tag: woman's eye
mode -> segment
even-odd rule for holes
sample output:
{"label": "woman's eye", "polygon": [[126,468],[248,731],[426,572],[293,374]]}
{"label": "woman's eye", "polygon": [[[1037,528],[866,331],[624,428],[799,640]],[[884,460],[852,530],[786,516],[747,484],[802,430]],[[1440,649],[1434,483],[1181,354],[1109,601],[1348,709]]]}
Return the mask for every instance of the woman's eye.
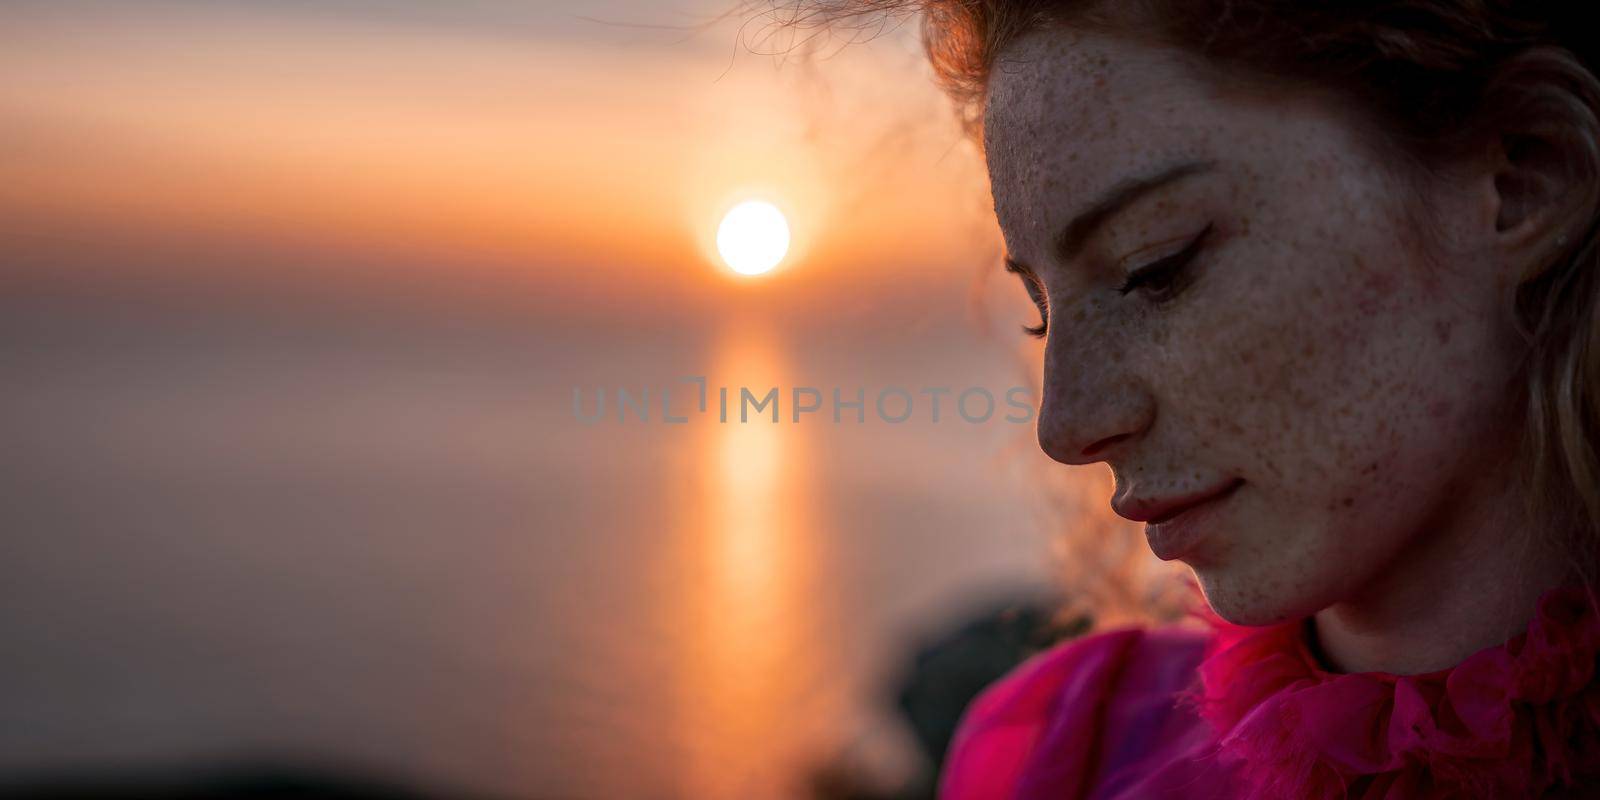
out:
{"label": "woman's eye", "polygon": [[1181,287],[1179,279],[1183,276],[1184,269],[1198,253],[1214,226],[1209,224],[1180,251],[1159,259],[1130,273],[1118,292],[1124,295],[1141,288],[1146,289],[1145,293],[1154,303],[1161,303],[1171,299]]}

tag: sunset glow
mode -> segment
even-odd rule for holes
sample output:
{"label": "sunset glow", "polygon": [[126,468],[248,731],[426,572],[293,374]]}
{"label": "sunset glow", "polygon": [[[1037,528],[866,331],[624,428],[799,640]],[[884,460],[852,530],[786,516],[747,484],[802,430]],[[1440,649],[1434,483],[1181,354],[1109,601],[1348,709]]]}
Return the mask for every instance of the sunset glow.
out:
{"label": "sunset glow", "polygon": [[788,252],[790,241],[789,225],[783,214],[772,204],[760,201],[746,201],[734,207],[725,214],[719,226],[717,236],[717,248],[725,263],[736,272],[746,275],[756,275],[768,272],[778,265]]}

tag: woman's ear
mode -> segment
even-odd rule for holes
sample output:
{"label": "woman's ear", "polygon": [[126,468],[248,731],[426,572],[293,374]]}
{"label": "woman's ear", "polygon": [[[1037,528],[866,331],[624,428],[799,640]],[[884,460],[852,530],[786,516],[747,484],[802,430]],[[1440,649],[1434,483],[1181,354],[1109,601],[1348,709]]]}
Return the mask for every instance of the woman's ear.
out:
{"label": "woman's ear", "polygon": [[1568,52],[1542,47],[1524,54],[1506,66],[1487,94],[1485,106],[1493,116],[1489,129],[1494,169],[1495,241],[1515,267],[1519,283],[1534,278],[1567,252],[1589,228],[1600,202],[1600,82]]}
{"label": "woman's ear", "polygon": [[1498,202],[1495,230],[1505,243],[1538,238],[1564,216],[1563,206],[1575,199],[1573,192],[1573,171],[1568,156],[1569,144],[1560,130],[1537,132],[1523,131],[1501,132],[1499,150],[1499,166],[1494,176],[1495,197]]}
{"label": "woman's ear", "polygon": [[1494,235],[1500,249],[1521,267],[1515,271],[1525,280],[1532,277],[1565,251],[1581,235],[1596,209],[1596,169],[1595,138],[1600,132],[1592,127],[1586,132],[1570,127],[1552,127],[1541,130],[1502,130],[1499,139],[1498,167],[1493,177],[1493,196],[1495,207]]}

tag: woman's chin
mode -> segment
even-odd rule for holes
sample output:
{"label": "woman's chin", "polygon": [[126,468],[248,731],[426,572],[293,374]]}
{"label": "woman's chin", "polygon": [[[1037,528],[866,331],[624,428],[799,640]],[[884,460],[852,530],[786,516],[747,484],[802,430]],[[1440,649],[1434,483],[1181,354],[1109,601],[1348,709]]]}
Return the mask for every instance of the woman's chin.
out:
{"label": "woman's chin", "polygon": [[1305,591],[1310,587],[1292,587],[1279,579],[1256,576],[1235,576],[1220,568],[1213,566],[1193,569],[1209,606],[1219,617],[1235,625],[1252,626],[1266,626],[1302,618],[1316,612],[1320,606]]}

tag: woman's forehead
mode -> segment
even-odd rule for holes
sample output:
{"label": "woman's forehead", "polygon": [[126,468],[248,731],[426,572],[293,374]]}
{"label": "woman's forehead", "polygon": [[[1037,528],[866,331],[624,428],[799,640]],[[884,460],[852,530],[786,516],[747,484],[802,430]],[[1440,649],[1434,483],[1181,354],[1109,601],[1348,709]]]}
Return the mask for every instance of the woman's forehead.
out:
{"label": "woman's forehead", "polygon": [[1218,134],[1215,110],[1208,114],[1206,93],[1168,50],[1099,35],[1045,31],[1023,37],[1008,47],[990,75],[984,123],[985,151],[997,217],[1009,235],[1029,239],[1053,221],[1043,218],[1043,209],[1097,196],[1119,183],[1180,159],[1210,160],[1216,156],[1210,143]]}

